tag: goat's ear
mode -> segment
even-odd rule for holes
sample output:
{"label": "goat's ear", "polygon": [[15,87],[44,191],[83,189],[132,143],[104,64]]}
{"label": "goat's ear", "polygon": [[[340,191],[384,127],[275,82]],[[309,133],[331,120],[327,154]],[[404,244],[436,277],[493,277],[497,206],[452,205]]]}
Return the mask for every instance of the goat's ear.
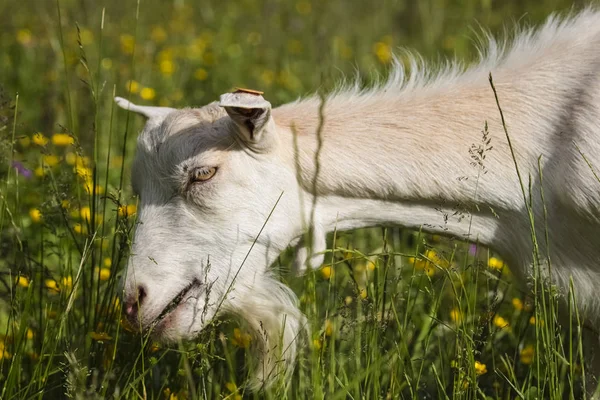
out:
{"label": "goat's ear", "polygon": [[262,97],[261,92],[240,89],[233,93],[228,93],[221,95],[219,105],[224,108],[235,124],[242,139],[251,149],[258,151],[265,151],[272,147],[276,138],[275,127],[271,117],[271,104]]}
{"label": "goat's ear", "polygon": [[126,110],[134,112],[142,115],[149,119],[158,118],[164,118],[168,114],[175,110],[174,108],[166,107],[162,107],[144,106],[136,105],[125,99],[120,97],[116,97],[114,99],[118,106]]}

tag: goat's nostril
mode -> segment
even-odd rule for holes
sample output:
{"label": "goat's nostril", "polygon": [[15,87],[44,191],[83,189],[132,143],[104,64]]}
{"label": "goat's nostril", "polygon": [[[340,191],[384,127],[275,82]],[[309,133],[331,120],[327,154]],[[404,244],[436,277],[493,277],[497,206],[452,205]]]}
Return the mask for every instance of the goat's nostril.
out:
{"label": "goat's nostril", "polygon": [[125,314],[131,319],[135,319],[137,315],[139,308],[142,304],[147,295],[144,287],[140,285],[138,287],[136,295],[131,297],[126,301],[124,309]]}

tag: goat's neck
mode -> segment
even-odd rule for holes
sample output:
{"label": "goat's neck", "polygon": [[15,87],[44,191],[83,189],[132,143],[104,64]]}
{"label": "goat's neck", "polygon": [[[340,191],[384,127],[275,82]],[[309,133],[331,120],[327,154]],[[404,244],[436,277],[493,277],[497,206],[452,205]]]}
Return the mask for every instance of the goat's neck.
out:
{"label": "goat's neck", "polygon": [[[364,98],[335,98],[325,105],[323,126],[319,133],[319,105],[317,100],[284,106],[274,115],[287,123],[289,139],[283,139],[289,150],[289,162],[300,168],[300,185],[308,192],[317,195],[317,212],[319,220],[327,231],[379,225],[398,225],[452,235],[493,245],[497,223],[497,214],[508,214],[520,211],[523,200],[493,94],[489,86],[482,84],[426,92],[422,95],[395,98],[385,94]],[[516,90],[505,84],[501,92],[510,106],[507,113],[513,116],[523,102]],[[513,140],[526,173],[534,171],[527,144],[518,138]],[[519,130],[527,129],[528,124],[535,124],[535,115],[529,115],[530,122],[511,120],[511,124]],[[314,181],[317,162],[319,166],[316,185]],[[483,147],[485,158],[476,154]],[[291,114],[302,116],[297,119],[289,118]],[[323,141],[319,150],[319,134]],[[484,137],[486,122],[489,131]]]}

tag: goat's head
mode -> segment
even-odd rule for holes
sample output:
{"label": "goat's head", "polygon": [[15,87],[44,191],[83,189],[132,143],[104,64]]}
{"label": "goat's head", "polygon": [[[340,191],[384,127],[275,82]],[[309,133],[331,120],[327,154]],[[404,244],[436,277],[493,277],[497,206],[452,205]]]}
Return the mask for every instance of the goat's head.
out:
{"label": "goat's head", "polygon": [[236,314],[242,317],[254,332],[254,345],[263,363],[257,370],[258,383],[273,378],[274,366],[294,362],[297,337],[304,329],[304,320],[297,308],[295,295],[268,272],[268,267],[282,250],[299,235],[301,200],[294,170],[282,162],[277,127],[271,115],[271,105],[259,95],[243,92],[224,94],[220,103],[212,103],[202,108],[177,110],[170,108],[137,106],[121,98],[115,99],[120,106],[148,117],[147,123],[139,138],[132,170],[132,188],[139,196],[138,219],[124,285],[124,311],[131,323],[142,331],[151,331],[159,340],[170,341],[194,337],[215,317],[223,313]]}

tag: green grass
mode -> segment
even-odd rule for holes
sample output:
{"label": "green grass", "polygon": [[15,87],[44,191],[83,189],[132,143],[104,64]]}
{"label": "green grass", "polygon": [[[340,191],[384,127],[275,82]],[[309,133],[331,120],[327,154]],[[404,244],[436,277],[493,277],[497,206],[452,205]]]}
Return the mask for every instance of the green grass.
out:
{"label": "green grass", "polygon": [[[479,24],[497,32],[524,16],[531,23],[541,22],[551,11],[568,9],[573,1],[530,1],[448,0],[360,2],[274,1],[202,2],[148,0],[139,3],[110,0],[41,2],[28,0],[0,3],[0,84],[3,88],[0,111],[0,399],[51,398],[230,398],[325,398],[329,399],[420,398],[581,398],[584,389],[580,323],[558,327],[558,294],[543,282],[538,264],[530,288],[514,283],[509,267],[483,246],[406,230],[377,228],[331,234],[325,268],[296,279],[289,273],[292,255],[285,252],[274,266],[299,297],[311,329],[291,382],[279,382],[265,392],[251,393],[245,389],[247,348],[253,342],[242,324],[225,318],[209,327],[197,341],[166,348],[131,332],[121,323],[118,282],[126,263],[137,204],[129,186],[129,167],[142,119],[115,109],[112,99],[116,93],[137,103],[178,107],[206,104],[236,86],[260,89],[275,106],[314,91],[326,91],[358,69],[367,86],[390,66],[391,52],[404,45],[435,61],[442,55],[474,60],[473,40]],[[575,293],[561,294],[571,302]],[[524,202],[531,195],[523,188]]]}

